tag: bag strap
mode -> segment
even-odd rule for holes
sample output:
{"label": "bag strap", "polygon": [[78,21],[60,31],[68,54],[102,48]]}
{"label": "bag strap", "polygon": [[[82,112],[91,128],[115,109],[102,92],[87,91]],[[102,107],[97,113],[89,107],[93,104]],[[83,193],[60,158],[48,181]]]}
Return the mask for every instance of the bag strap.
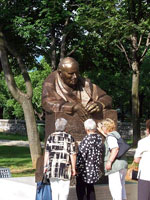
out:
{"label": "bag strap", "polygon": [[42,183],[45,184],[49,184],[49,179],[47,177],[46,173],[43,173]]}
{"label": "bag strap", "polygon": [[111,136],[117,139],[117,143],[118,142],[118,138],[113,134],[109,134],[111,135],[107,135],[106,141],[109,139],[107,138]]}
{"label": "bag strap", "polygon": [[115,137],[117,140],[122,137],[118,135],[118,137],[113,133],[115,132],[111,132],[108,136],[109,137],[110,136]]}

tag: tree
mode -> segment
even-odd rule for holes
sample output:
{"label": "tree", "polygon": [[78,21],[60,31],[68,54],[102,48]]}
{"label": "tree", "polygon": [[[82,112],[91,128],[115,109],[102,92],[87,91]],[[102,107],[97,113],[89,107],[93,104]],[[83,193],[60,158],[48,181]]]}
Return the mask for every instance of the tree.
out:
{"label": "tree", "polygon": [[[32,91],[31,82],[23,62],[21,58],[14,49],[12,50],[8,45],[1,31],[0,33],[0,59],[3,70],[5,75],[5,79],[7,83],[9,89],[12,95],[21,105],[23,109],[26,123],[27,131],[29,142],[29,144],[31,155],[33,165],[34,169],[36,166],[36,162],[37,160],[40,156],[42,154],[41,149],[39,136],[37,130],[35,117],[32,105]],[[23,93],[17,86],[10,68],[9,65],[8,53],[12,55],[17,59],[18,65],[20,67],[26,86],[26,93]]]}
{"label": "tree", "polygon": [[[53,72],[57,67],[58,62],[59,63],[60,59],[64,57],[64,56],[68,56],[74,53],[79,44],[77,37],[79,37],[81,31],[74,19],[76,14],[76,10],[80,5],[73,2],[75,1],[69,0],[70,1],[65,0],[61,0],[57,1],[53,0],[49,1],[50,0],[35,1],[33,0],[29,2],[24,1],[20,2],[14,2],[13,8],[17,7],[16,8],[16,14],[12,20],[14,32],[19,35],[27,41],[36,52],[38,54],[44,56],[46,60],[51,66]],[[18,7],[22,7],[24,5],[25,9],[18,12]],[[34,45],[33,43],[34,40]]]}
{"label": "tree", "polygon": [[[25,69],[24,62],[29,71],[29,64],[33,61],[34,63],[35,56],[44,55],[47,60],[51,60],[53,70],[56,69],[56,58],[56,51],[60,58],[63,58],[65,54],[65,48],[66,38],[68,34],[72,29],[73,26],[68,27],[68,23],[72,16],[68,9],[72,10],[71,4],[72,6],[72,1],[50,1],[44,0],[41,2],[40,0],[34,1],[35,0],[29,1],[24,0],[22,1],[15,1],[17,0],[7,1],[3,0],[0,4],[0,11],[2,14],[0,17],[1,22],[0,29],[1,33],[0,48],[0,58],[6,81],[9,89],[14,98],[20,103],[23,109],[26,123],[29,142],[33,166],[35,166],[37,158],[40,156],[41,152],[39,139],[36,126],[35,118],[31,101],[32,97],[32,89],[31,84],[27,70]],[[16,73],[22,73],[26,86],[26,93],[22,92],[17,86],[10,68],[10,63],[13,64]],[[20,69],[16,70],[19,65]],[[4,39],[3,34],[4,34],[6,39]],[[61,48],[60,52],[58,48]]]}
{"label": "tree", "polygon": [[140,68],[144,58],[149,48],[150,44],[150,30],[149,32],[150,24],[150,8],[149,1],[144,0],[140,1],[134,0],[128,1],[130,0],[115,0],[111,1],[105,0],[99,0],[95,1],[89,0],[87,6],[83,3],[79,9],[78,8],[78,13],[80,17],[79,22],[86,28],[88,32],[95,32],[101,43],[103,45],[109,44],[109,46],[114,48],[116,46],[125,56],[130,70],[132,70],[132,111],[133,133],[133,143],[135,146],[140,136],[140,123],[139,112],[140,108],[139,99],[139,86]]}
{"label": "tree", "polygon": [[[33,69],[28,71],[30,77],[33,90],[33,92],[32,103],[35,114],[37,120],[43,120],[44,116],[42,111],[41,102],[42,84],[46,77],[47,77],[51,70],[50,66],[48,65],[44,59],[42,59],[38,65],[34,66],[33,65]],[[21,106],[12,96],[8,90],[4,77],[4,73],[2,72],[0,75],[0,86],[1,84],[0,91],[0,107],[4,108],[3,109],[2,116],[1,118],[8,119],[24,119],[24,114]],[[14,78],[17,86],[19,89],[25,93],[27,91],[26,90],[23,77],[21,76],[23,75],[15,75],[14,73]]]}
{"label": "tree", "polygon": [[[24,60],[29,71],[29,66],[34,66],[28,64],[34,62],[36,56],[41,55],[45,57],[47,62],[52,66],[52,70],[57,69],[57,63],[65,56],[73,56],[81,63],[82,71],[92,70],[99,70],[99,68],[115,71],[114,75],[118,76],[117,71],[122,77],[126,77],[127,71],[129,78],[132,71],[132,116],[134,136],[134,142],[135,144],[139,136],[139,74],[142,61],[148,49],[149,43],[149,3],[145,0],[140,1],[118,0],[109,1],[107,0],[90,0],[86,1],[82,0],[56,0],[34,0],[28,1],[24,0],[20,1],[12,0],[3,0],[0,4],[0,12],[2,13],[0,17],[1,23],[1,27],[9,45],[13,43],[17,52],[24,56]],[[118,55],[120,50],[125,56],[127,61],[126,62],[122,59],[122,55]],[[17,67],[16,62],[12,60],[13,66]],[[15,72],[19,74],[21,70],[15,70]],[[144,43],[147,41],[146,48]],[[115,69],[117,65],[119,69]]]}

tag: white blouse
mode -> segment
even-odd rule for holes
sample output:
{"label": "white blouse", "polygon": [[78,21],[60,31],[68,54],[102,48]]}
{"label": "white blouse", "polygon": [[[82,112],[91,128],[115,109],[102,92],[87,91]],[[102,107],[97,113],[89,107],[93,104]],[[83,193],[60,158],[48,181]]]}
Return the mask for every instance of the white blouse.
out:
{"label": "white blouse", "polygon": [[146,137],[140,140],[139,140],[137,148],[135,153],[134,158],[141,158],[139,165],[138,176],[139,179],[143,180],[150,181],[150,135]]}

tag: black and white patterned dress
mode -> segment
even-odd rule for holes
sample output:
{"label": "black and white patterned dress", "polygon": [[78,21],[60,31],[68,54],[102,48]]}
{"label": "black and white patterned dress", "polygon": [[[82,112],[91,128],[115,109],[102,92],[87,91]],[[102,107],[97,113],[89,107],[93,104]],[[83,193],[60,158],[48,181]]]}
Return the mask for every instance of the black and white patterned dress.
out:
{"label": "black and white patterned dress", "polygon": [[99,179],[101,175],[100,166],[100,165],[102,161],[102,140],[100,135],[96,133],[92,134],[90,134],[86,135],[79,145],[79,149],[77,157],[77,171],[79,176],[82,176],[83,181],[87,183],[96,183]]}
{"label": "black and white patterned dress", "polygon": [[50,135],[47,140],[46,149],[49,153],[49,166],[47,174],[49,178],[59,178],[65,180],[69,180],[71,176],[71,164],[70,155],[72,154],[76,154],[75,147],[75,142],[73,137],[69,134],[65,132],[55,132]]}

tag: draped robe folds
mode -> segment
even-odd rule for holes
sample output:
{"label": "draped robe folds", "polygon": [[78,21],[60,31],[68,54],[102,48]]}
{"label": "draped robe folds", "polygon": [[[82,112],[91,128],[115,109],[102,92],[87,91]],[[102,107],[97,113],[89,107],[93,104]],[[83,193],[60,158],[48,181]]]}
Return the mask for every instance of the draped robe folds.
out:
{"label": "draped robe folds", "polygon": [[84,107],[91,102],[96,102],[101,103],[104,107],[103,111],[91,114],[89,114],[89,118],[93,118],[97,122],[102,119],[108,117],[112,119],[117,120],[117,116],[116,111],[111,109],[112,102],[112,98],[106,94],[106,92],[101,89],[96,85],[91,83],[90,79],[86,79],[79,77],[77,86],[74,90],[66,85],[62,80],[59,74],[56,69],[56,71],[51,73],[46,79],[43,84],[42,97],[42,106],[45,112],[45,141],[50,134],[55,131],[55,119],[62,117],[67,119],[68,123],[66,128],[66,132],[70,133],[76,141],[81,141],[85,135],[85,131],[83,126],[83,122],[79,118],[78,114],[73,112],[73,106],[78,103],[81,103]]}

